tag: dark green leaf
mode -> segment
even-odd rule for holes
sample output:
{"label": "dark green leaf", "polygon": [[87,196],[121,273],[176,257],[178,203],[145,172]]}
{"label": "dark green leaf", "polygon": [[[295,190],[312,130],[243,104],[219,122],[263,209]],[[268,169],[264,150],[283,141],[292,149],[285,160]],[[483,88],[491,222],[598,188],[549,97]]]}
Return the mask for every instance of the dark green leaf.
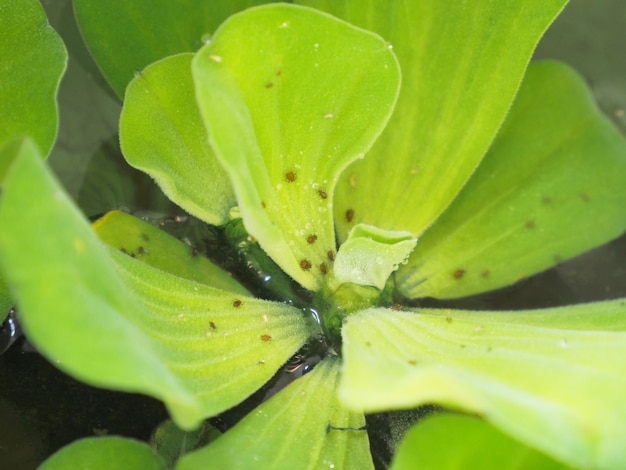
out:
{"label": "dark green leaf", "polygon": [[267,3],[267,0],[185,0],[181,1],[161,0],[139,1],[115,0],[100,1],[86,0],[74,0],[75,13],[82,33],[90,50],[103,73],[115,91],[122,97],[126,86],[136,73],[151,63],[168,56],[183,52],[192,52],[200,48],[203,42],[209,40],[210,36],[220,23],[232,14],[250,6]]}
{"label": "dark green leaf", "polygon": [[[42,155],[47,156],[55,140],[58,121],[56,95],[60,80],[66,66],[67,54],[61,39],[49,25],[43,8],[38,0],[0,0],[0,55],[2,63],[0,74],[0,146],[7,140],[19,135],[28,135],[36,142]],[[0,184],[3,179],[6,171],[10,164],[3,152],[0,156]]]}
{"label": "dark green leaf", "polygon": [[163,462],[147,444],[137,441],[119,437],[103,437],[99,438],[87,438],[76,441],[64,447],[49,458],[40,466],[38,470],[66,470],[70,469],[93,470],[115,469],[134,470],[165,470],[166,468]]}
{"label": "dark green leaf", "polygon": [[427,418],[412,428],[403,439],[394,457],[391,470],[455,470],[475,469],[486,470],[519,470],[523,469],[542,470],[553,470],[569,468],[558,463],[538,452],[517,442],[483,421],[469,416],[446,414],[438,414]]}

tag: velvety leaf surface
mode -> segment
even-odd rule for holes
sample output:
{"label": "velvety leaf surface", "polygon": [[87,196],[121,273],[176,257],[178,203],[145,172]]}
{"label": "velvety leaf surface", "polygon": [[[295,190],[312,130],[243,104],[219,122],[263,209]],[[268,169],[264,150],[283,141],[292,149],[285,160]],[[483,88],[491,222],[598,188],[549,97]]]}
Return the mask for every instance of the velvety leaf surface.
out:
{"label": "velvety leaf surface", "polygon": [[393,230],[408,230],[419,236],[451,202],[480,162],[505,116],[536,44],[547,27],[566,4],[566,0],[501,0],[486,2],[460,2],[456,0],[408,0],[392,2],[381,0],[350,1],[322,0],[300,0],[297,2],[321,8],[359,26],[375,31],[391,43],[402,67],[403,83],[397,106],[387,128],[365,159],[350,166],[344,173],[337,188],[335,210],[340,236],[343,240],[354,223],[366,223]]}
{"label": "velvety leaf surface", "polygon": [[394,457],[390,470],[455,470],[470,469],[493,470],[511,470],[528,469],[539,470],[548,469],[552,470],[569,468],[562,465],[536,451],[517,442],[483,421],[469,416],[446,414],[438,414],[427,418],[412,428],[403,439]]}
{"label": "velvety leaf surface", "polygon": [[112,437],[85,438],[71,443],[55,453],[40,466],[38,470],[65,470],[73,468],[87,470],[120,469],[129,470],[165,470],[166,466],[156,453],[145,443],[120,437],[110,436]]}
{"label": "velvety leaf surface", "polygon": [[234,279],[230,274],[219,267],[184,243],[151,224],[133,216],[120,211],[111,211],[93,224],[94,230],[105,243],[149,265],[180,277],[205,284],[209,286],[245,296],[250,296],[249,292]]}
{"label": "velvety leaf surface", "polygon": [[395,57],[381,38],[318,11],[285,3],[256,8],[232,17],[219,28],[210,44],[206,45],[194,58],[193,72],[200,109],[208,129],[212,146],[231,177],[246,228],[259,242],[262,248],[293,278],[309,289],[319,289],[325,272],[329,272],[335,245],[332,205],[334,188],[339,172],[351,162],[365,154],[386,124],[396,99],[400,77]]}
{"label": "velvety leaf surface", "polygon": [[[20,319],[29,338],[52,363],[76,378],[92,385],[151,395],[164,401],[178,426],[184,429],[194,428],[204,418],[234,406],[265,383],[274,373],[307,339],[308,335],[301,312],[289,306],[244,297],[165,273],[103,244],[44,167],[33,144],[27,141],[7,178],[0,209],[0,260],[20,310]],[[32,227],[46,227],[46,237]]]}
{"label": "velvety leaf surface", "polygon": [[188,212],[209,223],[216,225],[224,224],[228,219],[228,212],[235,202],[229,178],[210,148],[206,131],[196,103],[191,68],[192,54],[178,54],[151,64],[131,81],[126,92],[124,105],[120,119],[120,140],[124,156],[131,165],[150,174],[169,197]]}
{"label": "velvety leaf surface", "polygon": [[[60,80],[66,66],[67,54],[62,41],[58,35],[49,25],[43,8],[38,0],[0,0],[0,55],[1,59],[0,74],[0,145],[10,138],[20,135],[30,135],[44,156],[48,154],[56,137],[58,121],[56,95]],[[9,165],[4,152],[0,157],[0,184]]]}
{"label": "velvety leaf surface", "polygon": [[232,14],[250,6],[267,3],[265,0],[186,0],[174,2],[170,0],[152,0],[148,2],[131,2],[124,0],[109,0],[105,2],[86,0],[74,0],[74,7],[77,21],[86,43],[106,78],[121,98],[124,94],[124,90],[136,72],[141,70],[151,63],[173,54],[196,51],[207,40],[220,23]]}
{"label": "velvety leaf surface", "polygon": [[530,66],[519,95],[502,129],[482,164],[452,206],[419,241],[408,263],[398,271],[396,279],[404,294],[411,297],[460,297],[505,286],[617,237],[626,230],[626,140],[608,119],[600,113],[582,79],[565,65],[554,62],[540,62]]}
{"label": "velvety leaf surface", "polygon": [[626,393],[626,301],[621,300],[553,309],[513,312],[490,312],[431,310],[400,312],[384,309],[372,309],[353,314],[343,328],[344,375],[339,394],[346,405],[370,412],[433,403],[482,415],[486,420],[518,440],[579,468],[622,468],[626,463],[626,406],[623,398]]}
{"label": "velvety leaf surface", "polygon": [[[336,397],[336,389],[340,365],[336,359],[325,359],[312,372],[297,380],[252,412],[233,428],[207,447],[184,457],[176,468],[180,470],[198,470],[210,467],[236,469],[329,469],[362,470],[373,469],[367,432],[359,429],[366,423],[362,413],[348,411],[339,404]],[[334,428],[354,428],[348,430]]]}

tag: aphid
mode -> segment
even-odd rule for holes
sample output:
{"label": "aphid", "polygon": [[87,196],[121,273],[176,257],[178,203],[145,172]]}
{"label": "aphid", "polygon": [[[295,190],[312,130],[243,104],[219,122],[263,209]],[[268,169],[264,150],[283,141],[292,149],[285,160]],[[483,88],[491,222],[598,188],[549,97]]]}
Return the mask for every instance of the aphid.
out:
{"label": "aphid", "polygon": [[137,249],[137,253],[141,255],[145,254],[146,252],[145,248],[143,246],[139,246]]}
{"label": "aphid", "polygon": [[237,299],[233,301],[233,307],[238,308],[242,305],[242,301],[238,299]]}
{"label": "aphid", "polygon": [[326,192],[324,190],[320,189],[318,191],[319,196],[323,199],[326,199],[328,197]]}
{"label": "aphid", "polygon": [[141,237],[145,242],[146,240],[146,242],[150,240],[149,235],[145,233],[141,233]]}
{"label": "aphid", "polygon": [[399,303],[395,303],[391,305],[391,309],[398,311],[402,310],[402,305],[398,304]]}
{"label": "aphid", "polygon": [[214,322],[212,321],[211,320],[209,324],[211,328],[211,329],[216,330],[217,328]]}
{"label": "aphid", "polygon": [[453,274],[454,278],[457,279],[461,279],[464,275],[467,272],[463,269],[457,269]]}
{"label": "aphid", "polygon": [[322,274],[326,274],[327,272],[327,267],[325,263],[321,263],[319,267],[320,271]]}
{"label": "aphid", "polygon": [[347,222],[352,222],[352,221],[354,217],[354,210],[352,209],[348,209],[345,214],[345,215]]}
{"label": "aphid", "polygon": [[531,229],[535,227],[535,221],[533,220],[527,220],[525,224],[526,228],[527,228]]}
{"label": "aphid", "polygon": [[489,269],[485,269],[481,274],[481,276],[485,278],[489,277],[490,273],[490,270]]}
{"label": "aphid", "polygon": [[310,261],[306,259],[304,259],[300,261],[300,266],[303,270],[307,271],[311,269],[312,265]]}
{"label": "aphid", "polygon": [[269,88],[268,89],[273,87],[274,84],[272,82],[268,82],[265,84],[265,88]]}
{"label": "aphid", "polygon": [[262,341],[267,342],[271,341],[271,336],[266,334],[264,334],[260,336],[260,337]]}
{"label": "aphid", "polygon": [[199,252],[198,251],[195,247],[193,249],[192,247],[190,254],[192,258],[196,258],[197,257]]}
{"label": "aphid", "polygon": [[329,250],[327,253],[327,257],[330,261],[334,261],[334,254],[333,252]]}
{"label": "aphid", "polygon": [[317,239],[317,235],[313,234],[312,234],[307,237],[307,243],[310,244],[314,243]]}
{"label": "aphid", "polygon": [[120,247],[120,251],[125,254],[127,255],[129,254],[127,250],[126,249],[122,247],[121,249]]}
{"label": "aphid", "polygon": [[295,172],[291,171],[290,171],[285,174],[285,178],[286,178],[288,182],[293,182],[296,180],[297,176]]}

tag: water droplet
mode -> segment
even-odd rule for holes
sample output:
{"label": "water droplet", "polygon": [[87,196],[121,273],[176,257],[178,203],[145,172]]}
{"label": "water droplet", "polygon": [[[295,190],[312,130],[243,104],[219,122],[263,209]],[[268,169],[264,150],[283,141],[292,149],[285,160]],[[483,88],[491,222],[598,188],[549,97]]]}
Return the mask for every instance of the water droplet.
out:
{"label": "water droplet", "polygon": [[204,44],[208,44],[211,42],[212,36],[210,33],[203,33],[201,37],[201,42]]}
{"label": "water droplet", "polygon": [[562,338],[559,343],[559,346],[563,348],[567,348],[568,347],[568,343],[566,339],[564,338]]}
{"label": "water droplet", "polygon": [[383,257],[382,256],[378,256],[376,259],[376,263],[380,265],[382,265],[384,261]]}
{"label": "water droplet", "polygon": [[224,60],[223,59],[221,56],[215,55],[211,55],[209,56],[210,60],[211,60],[216,63],[220,63]]}

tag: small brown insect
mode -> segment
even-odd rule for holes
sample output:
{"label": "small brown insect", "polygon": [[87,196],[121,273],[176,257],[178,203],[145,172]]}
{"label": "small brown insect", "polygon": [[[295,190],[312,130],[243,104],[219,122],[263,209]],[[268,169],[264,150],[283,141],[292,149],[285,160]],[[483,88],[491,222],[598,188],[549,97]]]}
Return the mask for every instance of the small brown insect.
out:
{"label": "small brown insect", "polygon": [[197,257],[199,252],[198,251],[196,248],[192,248],[190,254],[192,258],[196,258]]}
{"label": "small brown insect", "polygon": [[238,308],[242,305],[242,301],[238,299],[237,299],[233,301],[233,307]]}
{"label": "small brown insect", "polygon": [[268,89],[273,87],[274,84],[272,82],[268,82],[265,84],[265,88],[269,88]]}
{"label": "small brown insect", "polygon": [[320,189],[318,192],[319,196],[323,199],[326,199],[328,197],[326,192],[324,190]]}
{"label": "small brown insect", "polygon": [[330,261],[334,261],[334,254],[333,252],[329,250],[327,253],[327,257]]}
{"label": "small brown insect", "polygon": [[453,274],[454,278],[456,279],[460,279],[465,275],[466,271],[463,269],[457,269]]}
{"label": "small brown insect", "polygon": [[345,214],[345,215],[347,222],[352,222],[352,221],[354,217],[354,210],[352,209],[348,209]]}
{"label": "small brown insect", "polygon": [[312,265],[310,261],[306,259],[304,259],[300,261],[300,266],[303,270],[307,271],[311,269]]}
{"label": "small brown insect", "polygon": [[217,328],[214,322],[212,320],[209,324],[212,330],[213,328],[213,330],[217,329]]}
{"label": "small brown insect", "polygon": [[317,235],[313,234],[312,234],[307,237],[307,243],[310,244],[314,243],[317,239]]}
{"label": "small brown insect", "polygon": [[145,242],[146,240],[146,242],[150,240],[149,235],[145,233],[141,233],[141,237]]}
{"label": "small brown insect", "polygon": [[146,252],[145,248],[143,246],[139,246],[137,249],[137,253],[141,255],[145,254]]}
{"label": "small brown insect", "polygon": [[288,182],[293,182],[296,180],[297,176],[295,172],[291,171],[290,171],[285,174],[285,178],[286,178]]}
{"label": "small brown insect", "polygon": [[527,220],[525,224],[526,228],[533,229],[531,228],[535,228],[535,224],[536,225],[534,220]]}
{"label": "small brown insect", "polygon": [[395,303],[391,305],[391,309],[398,311],[402,310],[402,305],[398,304],[399,303]]}
{"label": "small brown insect", "polygon": [[265,342],[269,342],[271,340],[271,336],[266,334],[264,334],[260,336],[261,340]]}
{"label": "small brown insect", "polygon": [[319,267],[320,271],[322,274],[326,274],[327,272],[327,267],[325,263],[321,263]]}
{"label": "small brown insect", "polygon": [[486,278],[489,277],[490,273],[490,270],[488,269],[486,269],[481,273],[482,277]]}

